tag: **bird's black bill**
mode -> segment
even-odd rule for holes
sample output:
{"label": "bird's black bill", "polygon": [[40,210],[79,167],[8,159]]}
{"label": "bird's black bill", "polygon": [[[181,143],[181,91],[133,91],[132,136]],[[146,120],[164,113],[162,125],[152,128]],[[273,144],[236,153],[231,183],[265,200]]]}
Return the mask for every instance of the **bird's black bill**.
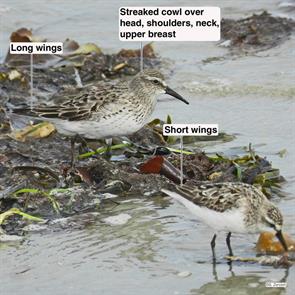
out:
{"label": "bird's black bill", "polygon": [[277,230],[276,236],[282,245],[285,251],[288,251],[288,248],[284,238],[282,234],[282,232],[280,229],[278,232]]}
{"label": "bird's black bill", "polygon": [[177,93],[169,87],[167,85],[166,90],[166,94],[168,94],[182,101],[187,104],[189,104],[189,102],[185,100],[182,96]]}

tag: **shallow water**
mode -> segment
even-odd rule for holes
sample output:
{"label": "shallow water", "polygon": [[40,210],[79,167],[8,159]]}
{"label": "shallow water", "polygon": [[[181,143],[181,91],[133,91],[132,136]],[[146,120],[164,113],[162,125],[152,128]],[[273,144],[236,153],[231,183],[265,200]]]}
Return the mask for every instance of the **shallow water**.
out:
{"label": "shallow water", "polygon": [[[114,208],[103,209],[94,224],[82,229],[29,234],[23,244],[1,247],[0,252],[0,294],[139,294],[284,294],[283,290],[265,288],[265,281],[288,281],[287,294],[294,294],[294,267],[288,271],[259,265],[234,263],[231,269],[222,257],[227,253],[223,233],[217,240],[218,265],[213,270],[209,242],[214,232],[197,221],[180,205],[158,198],[144,198],[127,200]],[[242,153],[242,148],[251,142],[257,152],[267,157],[288,181],[283,187],[288,196],[277,203],[285,215],[285,231],[295,238],[295,149],[294,88],[295,72],[294,68],[295,42],[294,37],[282,45],[267,51],[244,57],[227,57],[211,63],[202,62],[211,57],[224,57],[228,51],[211,43],[176,43],[158,43],[154,45],[158,53],[167,59],[168,68],[163,69],[170,77],[169,84],[190,100],[190,107],[175,101],[162,99],[154,115],[164,119],[169,112],[176,123],[218,123],[221,130],[236,134],[237,138],[231,142],[204,148],[208,152],[220,151],[230,155]],[[69,37],[81,42],[97,41],[105,51],[113,52],[122,47],[138,47],[136,43],[120,43],[117,38],[117,8],[122,5],[121,1],[69,1],[24,1],[0,0],[0,59],[5,55],[9,34],[14,30],[22,26],[33,28],[36,34],[58,41]],[[224,16],[236,18],[266,9],[278,15],[289,13],[278,7],[279,1],[218,1]],[[233,235],[232,244],[236,255],[250,257],[255,255],[253,248],[257,235]],[[128,214],[132,217],[126,224],[113,226],[103,223],[103,219],[110,215],[116,215],[122,213]],[[203,5],[203,1],[162,1],[160,5]],[[126,1],[124,5],[139,5],[140,1]],[[287,148],[287,154],[282,158],[276,153]],[[216,5],[217,1],[206,1],[206,5]],[[158,3],[149,0],[149,6]]]}

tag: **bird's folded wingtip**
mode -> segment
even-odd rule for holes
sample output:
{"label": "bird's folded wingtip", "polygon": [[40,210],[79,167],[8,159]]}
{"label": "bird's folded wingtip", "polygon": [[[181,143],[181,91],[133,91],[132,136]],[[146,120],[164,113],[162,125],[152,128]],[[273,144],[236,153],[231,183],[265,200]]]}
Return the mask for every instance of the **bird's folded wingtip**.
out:
{"label": "bird's folded wingtip", "polygon": [[167,189],[161,189],[161,192],[167,195],[168,195],[172,192]]}

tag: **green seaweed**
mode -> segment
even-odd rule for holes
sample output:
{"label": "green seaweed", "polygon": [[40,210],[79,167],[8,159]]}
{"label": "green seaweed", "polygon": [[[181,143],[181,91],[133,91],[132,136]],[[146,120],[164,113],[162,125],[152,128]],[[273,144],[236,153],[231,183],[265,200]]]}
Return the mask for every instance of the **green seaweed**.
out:
{"label": "green seaweed", "polygon": [[[84,159],[92,156],[98,154],[102,154],[108,151],[108,147],[101,147],[103,148],[99,148],[94,151],[84,153],[79,155],[78,158],[79,159]],[[114,145],[109,148],[109,150],[114,150],[121,149],[127,147],[131,147],[132,145],[132,143],[124,143],[120,144]]]}
{"label": "green seaweed", "polygon": [[242,167],[234,161],[231,162],[235,165],[237,178],[240,182],[242,179]]}
{"label": "green seaweed", "polygon": [[33,221],[40,222],[44,222],[45,220],[41,218],[34,216],[31,215],[24,212],[17,208],[12,208],[0,214],[0,225],[2,225],[7,218],[11,216],[16,214],[21,216],[26,219]]}
{"label": "green seaweed", "polygon": [[188,155],[192,155],[196,153],[190,151],[184,150],[181,151],[180,149],[170,148],[172,147],[167,147],[168,150],[175,153],[182,153]]}
{"label": "green seaweed", "polygon": [[14,196],[17,196],[24,193],[39,194],[44,196],[48,199],[56,213],[60,213],[60,205],[56,199],[52,196],[52,192],[51,191],[47,192],[43,191],[33,188],[23,188],[18,190],[13,193]]}

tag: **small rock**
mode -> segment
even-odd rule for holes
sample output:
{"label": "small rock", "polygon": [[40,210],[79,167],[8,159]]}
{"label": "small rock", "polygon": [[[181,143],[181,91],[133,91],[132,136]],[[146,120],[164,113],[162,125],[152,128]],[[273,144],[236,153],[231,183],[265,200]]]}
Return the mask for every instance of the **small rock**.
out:
{"label": "small rock", "polygon": [[2,234],[4,235],[0,235],[0,242],[4,242],[2,243],[9,242],[18,242],[23,240],[25,238],[16,235],[12,235]]}
{"label": "small rock", "polygon": [[219,46],[225,47],[229,47],[231,44],[231,40],[225,40],[225,41],[219,44]]}
{"label": "small rock", "polygon": [[68,223],[70,219],[71,218],[68,217],[64,218],[60,218],[50,221],[51,226],[52,225],[55,225],[66,226]]}
{"label": "small rock", "polygon": [[247,285],[251,288],[255,288],[259,287],[259,283],[255,282],[256,283],[250,283]]}
{"label": "small rock", "polygon": [[42,231],[47,229],[47,226],[45,225],[34,224],[30,224],[26,226],[22,229],[25,231],[30,232],[37,232]]}
{"label": "small rock", "polygon": [[101,194],[102,198],[105,199],[110,199],[118,197],[118,195],[110,193],[105,193]]}
{"label": "small rock", "polygon": [[110,225],[122,225],[127,223],[129,219],[133,218],[128,214],[125,214],[124,213],[114,216],[106,217],[108,218],[103,219],[103,223],[104,222]]}
{"label": "small rock", "polygon": [[184,278],[188,277],[192,275],[192,273],[188,271],[183,271],[178,273],[177,272],[177,276],[183,278]]}

